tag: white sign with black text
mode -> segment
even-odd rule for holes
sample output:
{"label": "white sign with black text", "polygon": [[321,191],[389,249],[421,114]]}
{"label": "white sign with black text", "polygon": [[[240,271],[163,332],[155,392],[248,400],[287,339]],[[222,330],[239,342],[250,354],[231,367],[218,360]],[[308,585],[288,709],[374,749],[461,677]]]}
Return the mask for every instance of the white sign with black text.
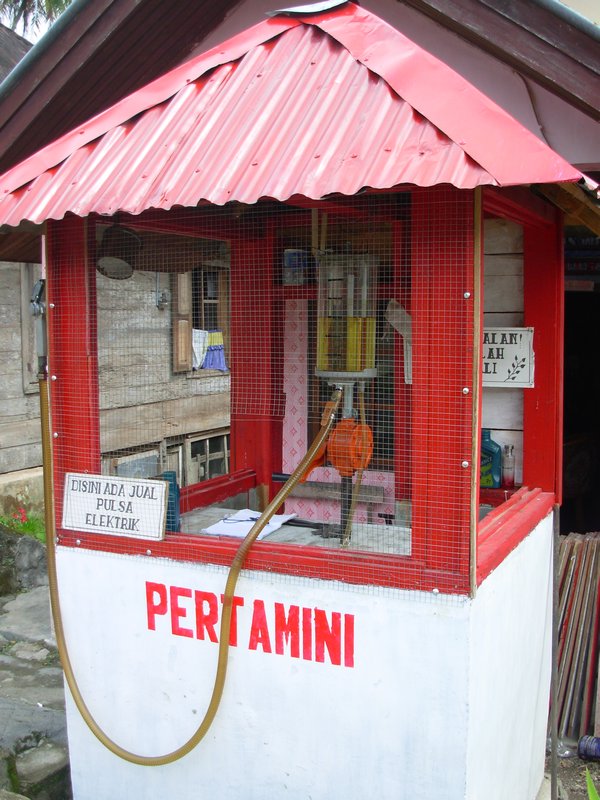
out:
{"label": "white sign with black text", "polygon": [[164,539],[168,494],[168,483],[162,480],[138,479],[86,474],[66,473],[62,527],[71,530],[157,540]]}
{"label": "white sign with black text", "polygon": [[483,335],[483,386],[507,388],[511,387],[530,388],[534,386],[534,373],[533,328],[489,328],[485,327]]}

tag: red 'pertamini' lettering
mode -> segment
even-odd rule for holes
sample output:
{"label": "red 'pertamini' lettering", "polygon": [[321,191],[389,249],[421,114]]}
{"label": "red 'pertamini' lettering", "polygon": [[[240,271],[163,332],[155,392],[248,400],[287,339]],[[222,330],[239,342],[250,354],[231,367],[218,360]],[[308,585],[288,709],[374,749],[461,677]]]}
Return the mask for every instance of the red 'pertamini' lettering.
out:
{"label": "red 'pertamini' lettering", "polygon": [[304,660],[312,660],[312,609],[308,608],[302,608],[302,655]]}
{"label": "red 'pertamini' lettering", "polygon": [[249,649],[254,650],[260,645],[265,653],[271,653],[272,651],[265,610],[264,601],[258,599],[254,601],[252,624],[250,632],[249,643]]}
{"label": "red 'pertamini' lettering", "polygon": [[354,667],[354,615],[350,614],[344,614],[344,666],[351,668]]}
{"label": "red 'pertamini' lettering", "polygon": [[192,590],[187,588],[171,586],[170,591],[171,619],[172,634],[192,638],[194,634],[192,629],[181,627],[179,620],[187,615],[187,608],[179,606],[179,601],[181,597],[192,597]]}
{"label": "red 'pertamini' lettering", "polygon": [[[230,633],[230,638],[229,642],[230,646],[237,646],[238,640],[237,610],[237,609],[244,604],[244,600],[242,597],[234,595],[231,599],[232,611],[231,610]],[[224,596],[222,593],[221,598],[221,603],[224,604]]]}
{"label": "red 'pertamini' lettering", "polygon": [[315,648],[315,660],[318,662],[325,662],[325,648],[328,651],[330,660],[333,665],[341,665],[341,614],[338,612],[332,612],[330,626],[327,617],[327,612],[315,607],[314,614]]}
{"label": "red 'pertamini' lettering", "polygon": [[[276,654],[322,663],[328,661],[334,666],[355,667],[354,649],[355,623],[353,614],[327,611],[323,609],[302,607],[274,602],[270,614],[262,599],[254,599],[248,639],[248,649],[254,650],[262,649],[264,654],[273,653],[273,640]],[[148,630],[157,630],[157,620],[162,617],[173,635],[219,643],[220,608],[218,595],[210,592],[146,581],[146,609]],[[235,595],[231,600],[231,619],[229,645],[238,646],[239,619],[238,610],[244,606],[244,598]],[[184,623],[195,619],[195,627],[190,627]],[[223,607],[226,599],[221,595],[220,600]],[[244,621],[248,624],[247,614]]]}
{"label": "red 'pertamini' lettering", "polygon": [[286,617],[286,610],[284,604],[276,602],[274,606],[275,620],[275,652],[280,655],[284,654],[285,648],[285,643],[289,644],[289,652],[291,657],[299,658],[300,654],[300,610],[298,606],[294,605],[290,606]]}
{"label": "red 'pertamini' lettering", "polygon": [[166,585],[152,582],[146,582],[146,600],[148,627],[151,630],[156,630],[156,616],[167,614],[168,605]]}
{"label": "red 'pertamini' lettering", "polygon": [[215,627],[219,618],[219,612],[217,598],[214,593],[196,590],[194,593],[195,605],[196,629],[196,637],[204,641],[206,631],[210,640],[215,643],[219,642]]}

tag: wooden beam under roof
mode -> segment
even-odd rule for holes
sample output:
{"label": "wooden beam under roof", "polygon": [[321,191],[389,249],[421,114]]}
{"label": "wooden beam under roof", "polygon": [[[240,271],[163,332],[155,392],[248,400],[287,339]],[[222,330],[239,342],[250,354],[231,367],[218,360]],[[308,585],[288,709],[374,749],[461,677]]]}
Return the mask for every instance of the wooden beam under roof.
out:
{"label": "wooden beam under roof", "polygon": [[31,232],[16,231],[0,234],[0,261],[10,262],[33,263],[41,263],[41,238],[38,232]]}
{"label": "wooden beam under roof", "polygon": [[579,29],[565,19],[554,14],[544,5],[536,2],[516,3],[509,0],[397,0],[414,8],[497,58],[596,120],[600,120],[600,31],[594,37],[593,24],[589,24],[590,32]]}
{"label": "wooden beam under roof", "polygon": [[583,225],[596,235],[600,236],[600,203],[592,198],[582,189],[575,184],[567,183],[536,185],[535,190],[549,200],[567,215],[569,224]]}
{"label": "wooden beam under roof", "polygon": [[0,173],[152,80],[186,60],[199,44],[238,4],[240,0],[194,0],[169,0],[76,0],[0,87]]}

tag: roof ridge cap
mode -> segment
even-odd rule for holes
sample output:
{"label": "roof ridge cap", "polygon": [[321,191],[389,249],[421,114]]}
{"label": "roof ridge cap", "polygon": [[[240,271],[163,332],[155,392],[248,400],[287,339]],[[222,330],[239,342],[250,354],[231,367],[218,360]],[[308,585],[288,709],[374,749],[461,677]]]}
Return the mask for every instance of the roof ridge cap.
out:
{"label": "roof ridge cap", "polygon": [[[320,19],[297,17],[303,22],[318,27],[345,48],[358,61],[381,78],[406,102],[492,175],[501,186],[512,182],[502,178],[506,158],[490,159],[490,149],[485,146],[502,125],[519,130],[521,136],[528,140],[530,146],[521,161],[526,172],[540,155],[546,160],[549,154],[555,155],[556,165],[563,171],[557,180],[574,181],[581,179],[581,173],[504,109],[446,63],[375,14],[350,2],[333,15],[322,15]],[[431,92],[431,75],[419,65],[419,69],[408,69],[406,64],[417,56],[441,73],[446,81],[450,80],[456,93],[462,95],[476,113],[470,113],[463,108],[456,114],[455,92]],[[369,21],[372,36],[367,46],[362,48],[357,26],[341,25],[351,15],[356,22]],[[390,37],[377,33],[376,28],[391,32],[397,38],[401,38],[409,47],[399,59],[396,45],[389,51],[385,49]],[[522,183],[544,182],[536,179],[534,168],[529,178],[523,177]],[[469,119],[468,128],[471,138],[465,137],[465,119]],[[486,130],[485,135],[472,135],[477,128]]]}

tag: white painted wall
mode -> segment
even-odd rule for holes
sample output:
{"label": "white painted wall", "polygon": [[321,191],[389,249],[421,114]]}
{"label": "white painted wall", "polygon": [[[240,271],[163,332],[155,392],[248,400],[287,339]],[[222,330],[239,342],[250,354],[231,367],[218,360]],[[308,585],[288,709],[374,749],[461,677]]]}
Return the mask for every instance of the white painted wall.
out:
{"label": "white painted wall", "polygon": [[550,687],[552,595],[552,515],[549,515],[506,559],[480,587],[472,609],[470,628],[469,730],[467,768],[467,797],[471,800],[528,800],[535,797],[543,776]]}
{"label": "white painted wall", "polygon": [[[475,599],[347,585],[266,574],[244,574],[236,592],[245,599],[238,618],[239,643],[232,651],[223,701],[212,729],[195,750],[182,761],[165,767],[141,768],[115,758],[92,736],[69,700],[68,717],[72,775],[76,800],[115,800],[119,798],[269,800],[282,798],[411,800],[504,798],[532,800],[540,782],[546,732],[539,726],[547,690],[543,606],[548,595],[549,526],[545,522],[488,579]],[[59,548],[58,561],[63,611],[71,655],[84,697],[103,729],[122,746],[144,754],[164,753],[179,747],[199,724],[212,686],[218,646],[206,639],[173,635],[169,617],[157,616],[156,630],[148,630],[145,599],[146,580],[221,594],[225,581],[225,570],[210,566],[113,555]],[[353,615],[355,631],[353,668],[269,653],[248,647],[253,601],[263,599],[271,630],[274,602]],[[182,597],[180,625],[193,631],[194,615],[190,600]],[[527,735],[527,748],[514,731],[514,720]]]}

